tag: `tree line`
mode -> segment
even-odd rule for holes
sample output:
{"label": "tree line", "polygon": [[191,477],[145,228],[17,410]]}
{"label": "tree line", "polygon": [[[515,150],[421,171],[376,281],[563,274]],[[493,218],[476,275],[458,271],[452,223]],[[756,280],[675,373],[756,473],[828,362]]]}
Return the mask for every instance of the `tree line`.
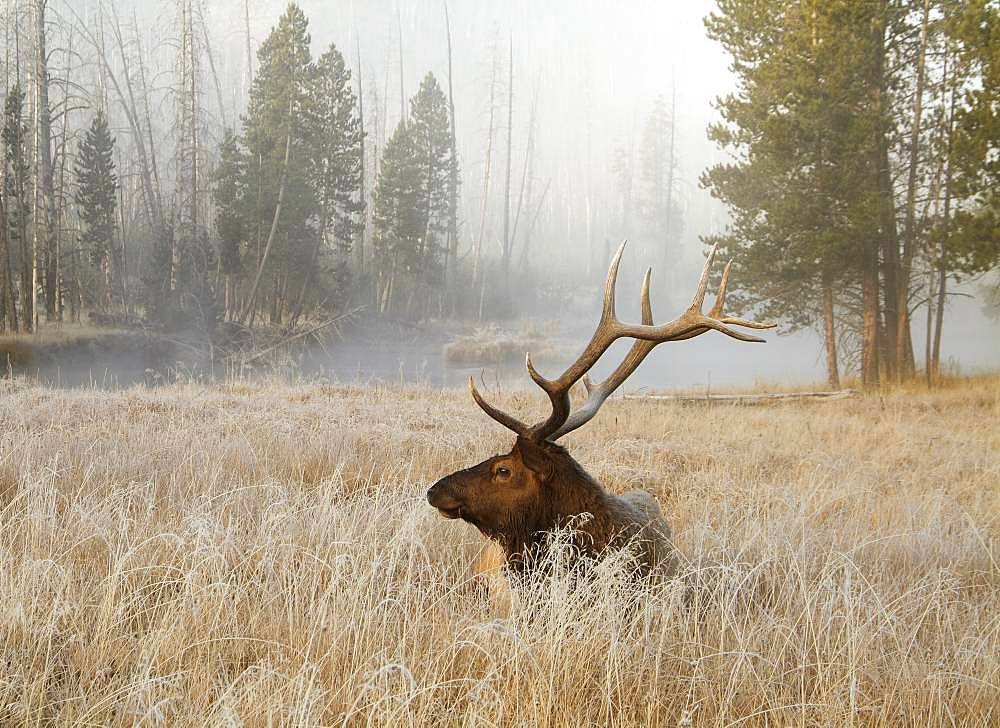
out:
{"label": "tree line", "polygon": [[[363,94],[340,50],[333,44],[313,59],[307,18],[295,3],[289,5],[258,50],[244,114],[226,124],[217,145],[211,144],[214,124],[228,121],[200,2],[177,0],[173,80],[173,163],[165,168],[156,134],[139,31],[130,42],[117,15],[76,19],[64,42],[80,31],[94,54],[97,88],[76,96],[63,90],[58,114],[49,107],[48,0],[32,0],[27,12],[19,4],[3,18],[18,47],[6,94],[2,135],[4,162],[0,206],[0,332],[31,332],[43,321],[77,320],[85,309],[101,322],[136,319],[176,328],[195,326],[213,335],[219,323],[294,325],[305,311],[334,310],[359,295],[377,311],[416,319],[456,304],[441,293],[457,274],[459,167],[454,135],[453,102],[429,72],[382,150],[366,148]],[[115,159],[121,156],[106,117],[110,108],[122,110],[135,156],[121,185]],[[71,110],[87,114],[92,122],[82,133],[68,121]],[[213,80],[220,110],[216,117],[207,109]],[[374,183],[366,176],[366,155],[377,157]],[[30,90],[21,90],[21,70],[28,60]],[[27,36],[29,53],[20,51],[22,34]]]}
{"label": "tree line", "polygon": [[914,377],[920,357],[914,349],[914,326],[924,326],[923,372],[929,380],[939,371],[942,328],[949,285],[995,268],[1000,262],[1000,165],[1000,7],[988,0],[781,0],[722,0],[706,21],[708,32],[730,54],[739,90],[717,101],[722,117],[709,134],[732,158],[704,172],[701,182],[733,211],[727,232],[711,238],[735,257],[742,303],[798,327],[815,327],[823,333],[828,383],[837,387],[844,360],[857,367],[866,386]]}
{"label": "tree line", "polygon": [[[147,47],[156,32],[101,1],[85,9],[53,0],[19,0],[0,11],[7,48],[0,199],[0,331],[33,331],[40,321],[75,320],[87,311],[99,322],[138,321],[174,329],[197,328],[211,336],[248,327],[291,327],[362,304],[373,314],[412,320],[509,315],[548,287],[528,263],[556,241],[598,278],[614,240],[625,237],[670,277],[698,229],[689,222],[674,94],[660,96],[637,113],[636,134],[593,160],[589,139],[576,168],[555,179],[537,171],[539,76],[531,86],[516,76],[512,35],[490,48],[481,176],[464,170],[457,151],[450,19],[443,5],[441,54],[447,74],[426,73],[412,97],[404,95],[400,25],[398,114],[390,126],[388,64],[384,84],[363,80],[360,41],[349,55],[332,43],[314,58],[307,17],[292,2],[253,54],[248,3],[244,1],[246,55],[241,94],[226,98],[234,77],[220,74],[202,0],[172,0],[168,43]],[[729,211],[729,227],[706,241],[719,243],[737,261],[735,302],[794,326],[822,332],[830,383],[855,366],[867,384],[913,376],[922,360],[928,377],[938,370],[946,302],[958,282],[997,267],[998,37],[998,7],[987,0],[721,0],[705,25],[731,58],[738,89],[717,101],[721,117],[708,134],[732,159],[705,170],[700,181]],[[923,356],[913,348],[915,338],[927,342]],[[575,285],[583,271],[566,268]]]}
{"label": "tree line", "polygon": [[[513,313],[540,289],[528,263],[556,229],[590,263],[600,263],[612,239],[628,234],[659,259],[679,247],[683,227],[674,151],[673,110],[660,98],[650,111],[639,142],[621,148],[613,192],[595,188],[589,169],[582,210],[573,195],[576,180],[541,179],[535,165],[540,76],[531,90],[515,76],[514,37],[492,47],[483,174],[466,189],[456,143],[450,20],[443,5],[445,79],[428,72],[410,99],[399,89],[399,117],[387,128],[389,85],[363,87],[360,42],[349,58],[333,43],[314,58],[307,16],[291,2],[256,51],[252,51],[249,4],[244,4],[246,51],[243,101],[236,105],[226,95],[233,76],[220,73],[203,0],[173,0],[163,28],[146,27],[108,1],[83,8],[53,0],[19,0],[0,11],[7,47],[3,184],[0,193],[7,222],[0,252],[0,326],[5,332],[33,331],[38,323],[77,320],[86,313],[99,323],[136,322],[215,335],[221,322],[237,327],[292,326],[362,304],[373,314],[415,320],[441,315],[470,319]],[[526,129],[515,123],[515,109],[526,111]],[[463,201],[478,198],[474,214]]]}

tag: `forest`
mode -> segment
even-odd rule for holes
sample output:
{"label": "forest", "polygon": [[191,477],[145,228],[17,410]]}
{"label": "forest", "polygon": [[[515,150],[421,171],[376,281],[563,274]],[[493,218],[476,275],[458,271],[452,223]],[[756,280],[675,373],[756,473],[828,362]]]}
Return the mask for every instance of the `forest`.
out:
{"label": "forest", "polygon": [[[257,46],[251,27],[251,0],[224,8],[199,0],[171,1],[156,18],[125,4],[20,0],[4,5],[5,77],[0,242],[0,334],[26,334],[69,320],[166,332],[193,331],[222,351],[256,330],[284,338],[348,313],[408,323],[507,321],[529,313],[537,302],[571,307],[573,288],[594,285],[615,240],[627,238],[676,285],[684,253],[715,243],[734,261],[734,305],[795,329],[812,329],[822,336],[827,383],[837,388],[843,371],[869,386],[938,373],[949,299],[962,281],[980,280],[989,307],[996,307],[1000,201],[1000,8],[987,0],[770,1],[721,0],[703,21],[708,35],[727,55],[736,86],[716,101],[716,116],[706,132],[720,154],[702,169],[684,169],[676,132],[682,110],[668,87],[633,114],[632,133],[604,149],[592,151],[587,121],[586,179],[575,179],[572,169],[540,170],[539,78],[514,57],[518,37],[497,32],[491,47],[477,49],[486,72],[477,129],[458,129],[456,108],[481,103],[456,94],[453,81],[453,31],[447,2],[437,9],[439,75],[428,69],[416,89],[404,89],[403,46],[408,41],[398,12],[384,18],[399,54],[365,66],[359,34],[352,49],[313,39],[304,9],[290,2]],[[721,225],[691,224],[690,186],[682,177],[691,177],[721,205]],[[237,60],[214,40],[213,11],[239,19]],[[608,160],[603,179],[591,157]]]}

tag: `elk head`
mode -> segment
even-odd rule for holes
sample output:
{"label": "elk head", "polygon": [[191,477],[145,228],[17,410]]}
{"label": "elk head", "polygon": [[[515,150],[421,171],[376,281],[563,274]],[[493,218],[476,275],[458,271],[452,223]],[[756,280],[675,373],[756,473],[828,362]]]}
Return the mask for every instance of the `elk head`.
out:
{"label": "elk head", "polygon": [[[517,435],[513,450],[442,478],[427,493],[428,502],[448,518],[460,518],[472,524],[504,549],[509,564],[523,561],[530,547],[539,543],[546,532],[562,526],[575,517],[588,512],[592,518],[585,528],[587,550],[599,551],[624,537],[643,532],[659,515],[649,513],[650,497],[617,497],[607,494],[555,440],[589,422],[607,399],[660,343],[689,339],[713,329],[741,341],[760,342],[764,340],[730,328],[736,326],[757,329],[769,328],[774,325],[725,316],[723,309],[731,263],[726,266],[712,309],[707,314],[701,313],[715,248],[710,251],[690,306],[677,319],[654,326],[649,295],[650,270],[646,270],[641,289],[642,324],[624,324],[615,315],[615,288],[620,261],[626,242],[622,243],[614,256],[607,275],[600,321],[584,352],[559,377],[549,380],[536,371],[528,354],[525,363],[530,377],[550,398],[551,414],[544,420],[530,426],[490,404],[481,395],[470,377],[469,385],[473,400],[492,418]],[[615,340],[625,337],[635,340],[628,354],[606,380],[595,385],[586,374]],[[588,394],[584,403],[571,413],[570,388],[582,379]]]}

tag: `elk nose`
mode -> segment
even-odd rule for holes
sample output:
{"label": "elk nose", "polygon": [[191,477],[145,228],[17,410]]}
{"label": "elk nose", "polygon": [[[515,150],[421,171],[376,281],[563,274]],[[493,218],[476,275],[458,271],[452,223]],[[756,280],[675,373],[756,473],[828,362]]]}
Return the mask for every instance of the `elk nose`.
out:
{"label": "elk nose", "polygon": [[428,489],[426,496],[428,503],[433,506],[437,506],[437,501],[441,500],[442,490],[442,484],[440,480]]}
{"label": "elk nose", "polygon": [[426,498],[429,504],[437,508],[454,508],[457,504],[455,498],[445,489],[443,481],[437,481],[427,492]]}

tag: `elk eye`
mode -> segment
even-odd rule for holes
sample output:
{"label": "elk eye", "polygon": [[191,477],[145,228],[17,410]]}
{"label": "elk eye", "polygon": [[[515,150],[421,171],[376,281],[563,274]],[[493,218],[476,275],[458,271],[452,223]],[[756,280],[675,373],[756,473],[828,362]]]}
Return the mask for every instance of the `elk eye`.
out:
{"label": "elk eye", "polygon": [[511,473],[510,469],[503,467],[498,467],[496,471],[496,476],[500,478],[505,479],[510,477]]}

